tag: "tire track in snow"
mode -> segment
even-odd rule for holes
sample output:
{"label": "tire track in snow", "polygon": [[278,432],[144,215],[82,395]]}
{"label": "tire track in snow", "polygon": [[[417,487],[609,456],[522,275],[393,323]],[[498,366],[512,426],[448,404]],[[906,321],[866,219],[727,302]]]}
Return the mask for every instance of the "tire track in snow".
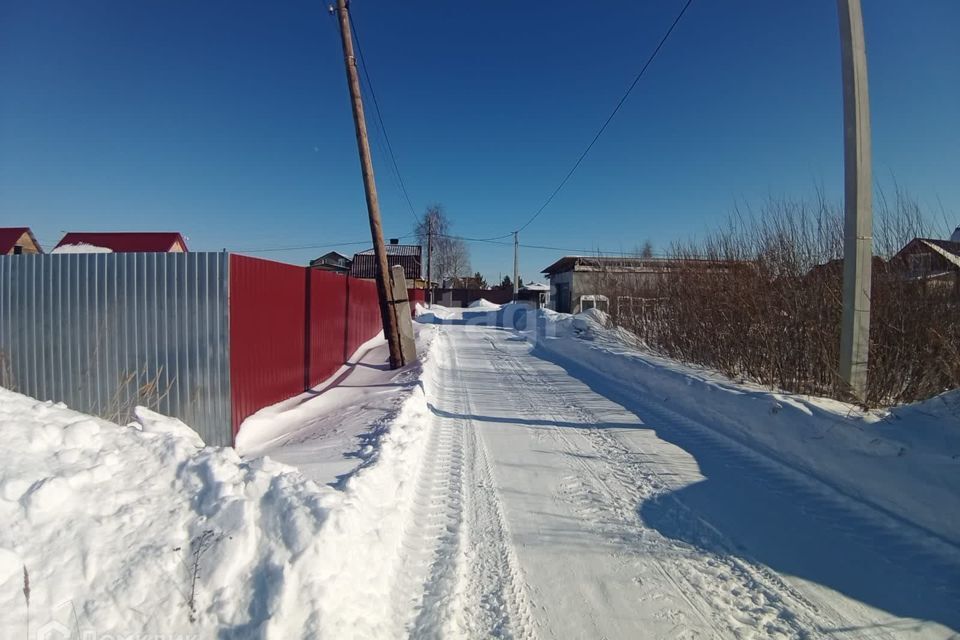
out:
{"label": "tire track in snow", "polygon": [[[410,560],[419,555],[419,562],[427,567],[421,573],[424,582],[414,592],[422,594],[414,607],[415,617],[406,628],[415,638],[482,637],[531,639],[535,636],[526,589],[510,540],[484,446],[470,420],[446,416],[468,416],[471,412],[469,391],[459,374],[455,348],[449,343],[443,353],[451,360],[439,363],[438,398],[443,410],[435,411],[424,468],[420,470],[417,505],[407,537],[413,551]],[[448,340],[442,333],[439,339]]]}
{"label": "tire track in snow", "polygon": [[[839,492],[816,478],[781,462],[735,438],[688,417],[600,372],[600,391],[594,391],[622,404],[638,416],[655,419],[659,427],[668,429],[675,444],[722,463],[745,477],[753,478],[770,493],[776,495],[823,529],[834,532],[835,539],[873,552],[875,561],[896,570],[882,575],[922,581],[925,587],[933,586],[928,594],[948,608],[950,602],[960,602],[960,555],[956,548],[912,525]],[[901,637],[896,632],[916,625],[908,619],[879,624],[877,611],[852,598],[837,599],[837,593],[808,581],[804,589],[813,586],[811,593],[806,594],[761,562],[755,560],[733,540],[701,517],[672,492],[664,495],[685,512],[686,523],[692,524],[697,535],[717,546],[744,571],[779,589],[779,585],[799,603],[806,604],[811,613],[809,629],[829,636],[836,632],[856,630],[860,637],[881,638]],[[606,449],[610,458],[621,457],[627,467],[640,468],[631,457],[636,451],[608,432],[598,428],[594,436]],[[565,366],[577,371],[582,366],[558,356]],[[860,621],[863,627],[850,622],[851,616]]]}
{"label": "tire track in snow", "polygon": [[[614,533],[630,546],[656,547],[649,556],[654,560],[660,573],[708,627],[721,637],[743,633],[748,627],[766,637],[820,638],[818,629],[850,628],[849,620],[824,603],[818,606],[763,565],[737,557],[739,552],[729,539],[699,516],[672,493],[672,487],[660,477],[653,465],[637,462],[632,458],[639,452],[648,460],[651,455],[639,450],[629,450],[603,429],[589,427],[602,422],[593,412],[568,397],[545,376],[532,378],[515,355],[489,341],[500,357],[493,364],[502,374],[524,380],[524,385],[517,385],[528,406],[542,412],[545,406],[556,406],[558,399],[569,413],[554,416],[558,421],[570,422],[570,412],[583,422],[586,439],[598,454],[588,461],[579,455],[571,456],[579,470],[604,497],[606,506],[624,526]],[[670,498],[679,508],[678,523],[727,552],[723,555],[695,550],[686,543],[669,539],[644,528],[636,513],[636,505],[661,495]],[[559,427],[553,432],[572,454],[580,450]],[[880,638],[891,637],[885,631],[874,629],[869,637]],[[709,623],[703,617],[704,611],[712,615]],[[716,591],[718,583],[724,590]]]}
{"label": "tire track in snow", "polygon": [[[560,489],[568,498],[579,499],[578,510],[596,522],[598,513],[612,514],[615,525],[607,524],[602,534],[612,534],[623,544],[630,547],[644,546],[648,552],[645,556],[653,560],[660,583],[686,606],[681,609],[676,608],[672,598],[665,595],[657,584],[649,585],[656,598],[664,601],[656,615],[670,620],[674,625],[670,638],[692,638],[701,637],[697,627],[709,629],[711,637],[720,638],[728,636],[731,628],[704,617],[703,610],[711,610],[712,606],[699,596],[699,591],[689,584],[681,584],[665,566],[661,556],[673,559],[681,555],[664,548],[648,536],[639,536],[634,524],[637,499],[632,491],[626,497],[623,491],[617,491],[590,464],[579,454],[580,450],[563,432],[563,428],[555,427],[551,432],[556,441],[560,442],[575,466],[574,475],[568,477],[568,484]],[[543,415],[545,407],[554,406],[565,396],[544,378],[525,374],[523,367],[512,354],[499,348],[493,340],[489,339],[490,346],[502,357],[493,360],[494,367],[505,379],[516,378],[524,383],[507,385],[511,404],[517,408],[524,403],[532,414]],[[550,410],[547,414],[558,422],[568,422],[570,417]],[[695,625],[686,619],[692,613],[700,623]],[[576,404],[566,402],[563,406],[576,412]],[[589,422],[584,422],[584,430],[589,429]],[[650,549],[651,544],[659,548]],[[584,478],[591,486],[584,484]]]}

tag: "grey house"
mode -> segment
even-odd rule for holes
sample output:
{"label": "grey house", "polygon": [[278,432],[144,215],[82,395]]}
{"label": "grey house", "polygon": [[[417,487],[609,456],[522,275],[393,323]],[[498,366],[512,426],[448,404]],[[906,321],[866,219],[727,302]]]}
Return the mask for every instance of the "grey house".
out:
{"label": "grey house", "polygon": [[606,295],[613,287],[614,281],[628,281],[631,292],[643,289],[656,290],[658,280],[664,272],[667,264],[663,259],[601,256],[565,256],[543,270],[550,283],[550,299],[553,310],[566,313],[577,313],[592,307],[608,310],[609,300]]}
{"label": "grey house", "polygon": [[615,310],[619,304],[642,304],[644,299],[652,299],[660,296],[660,285],[667,278],[681,270],[725,270],[736,266],[732,263],[709,260],[602,256],[565,256],[543,270],[550,282],[550,306],[555,312],[576,313],[592,308],[608,311]]}

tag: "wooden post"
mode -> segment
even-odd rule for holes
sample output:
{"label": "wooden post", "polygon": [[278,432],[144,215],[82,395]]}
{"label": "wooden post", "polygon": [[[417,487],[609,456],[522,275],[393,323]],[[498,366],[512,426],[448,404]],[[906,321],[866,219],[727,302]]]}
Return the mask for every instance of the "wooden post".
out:
{"label": "wooden post", "polygon": [[845,211],[844,240],[843,303],[841,323],[840,374],[855,399],[866,400],[869,341],[872,252],[872,205],[871,140],[865,43],[860,0],[838,0],[841,43],[844,119]]}
{"label": "wooden post", "polygon": [[393,370],[405,364],[399,338],[396,319],[393,309],[393,298],[391,278],[383,236],[378,199],[361,95],[359,79],[357,71],[347,6],[347,0],[337,0],[337,7],[348,85],[351,101],[368,213],[369,223],[375,254],[375,271],[382,323],[385,337],[388,343],[390,365]]}

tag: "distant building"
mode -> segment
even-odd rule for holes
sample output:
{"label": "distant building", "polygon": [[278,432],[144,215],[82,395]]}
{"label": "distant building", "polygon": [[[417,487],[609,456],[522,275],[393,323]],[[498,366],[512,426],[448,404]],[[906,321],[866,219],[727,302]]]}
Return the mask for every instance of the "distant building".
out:
{"label": "distant building", "polygon": [[335,251],[332,251],[309,262],[309,267],[315,269],[329,271],[345,274],[349,273],[351,269],[352,261],[348,256]]}
{"label": "distant building", "polygon": [[453,277],[445,278],[441,284],[442,288],[447,288],[454,289],[458,288],[469,289],[482,289],[483,287],[482,277],[478,278],[475,276],[455,276]]}
{"label": "distant building", "polygon": [[919,281],[925,287],[948,291],[952,289],[960,298],[960,226],[949,240],[922,238],[914,238],[890,260],[892,267],[900,272],[907,278]]}
{"label": "distant building", "polygon": [[179,253],[188,251],[185,241],[181,234],[176,232],[71,232],[66,234],[54,248],[53,253],[88,252],[101,252],[105,250],[116,253],[139,252]]}
{"label": "distant building", "polygon": [[549,284],[537,283],[528,283],[518,289],[517,299],[520,301],[525,301],[533,303],[538,308],[550,308],[550,297],[551,287]]}
{"label": "distant building", "polygon": [[612,301],[606,295],[620,289],[629,295],[619,296],[625,300],[613,300],[612,304],[630,303],[657,296],[660,283],[672,273],[692,268],[708,270],[729,269],[732,264],[710,260],[618,257],[610,256],[565,256],[543,270],[550,282],[549,300],[551,308],[558,312],[575,313],[594,307],[607,311]]}
{"label": "distant building", "polygon": [[481,299],[494,304],[504,304],[512,301],[512,291],[508,289],[451,288],[450,288],[439,288],[434,291],[434,301],[442,306],[454,308],[467,307]]}
{"label": "distant building", "polygon": [[[422,247],[418,245],[402,245],[395,239],[391,239],[386,248],[389,268],[398,265],[403,266],[405,277],[409,287],[416,287],[423,288],[425,284],[422,278]],[[352,277],[374,279],[377,273],[376,266],[376,259],[373,248],[354,254],[349,273]]]}
{"label": "distant building", "polygon": [[43,253],[42,249],[29,227],[16,227],[14,228],[0,228],[0,255],[36,254]]}

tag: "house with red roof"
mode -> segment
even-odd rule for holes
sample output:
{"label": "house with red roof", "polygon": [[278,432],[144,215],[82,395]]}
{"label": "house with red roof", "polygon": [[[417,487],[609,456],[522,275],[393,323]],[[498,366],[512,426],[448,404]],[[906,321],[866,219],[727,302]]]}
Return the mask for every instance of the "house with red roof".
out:
{"label": "house with red roof", "polygon": [[15,227],[11,228],[0,228],[0,255],[29,254],[36,254],[43,253],[42,249],[29,227]]}
{"label": "house with red roof", "polygon": [[86,252],[112,252],[119,253],[142,252],[179,253],[188,251],[184,238],[179,232],[68,232],[54,248],[53,253]]}

